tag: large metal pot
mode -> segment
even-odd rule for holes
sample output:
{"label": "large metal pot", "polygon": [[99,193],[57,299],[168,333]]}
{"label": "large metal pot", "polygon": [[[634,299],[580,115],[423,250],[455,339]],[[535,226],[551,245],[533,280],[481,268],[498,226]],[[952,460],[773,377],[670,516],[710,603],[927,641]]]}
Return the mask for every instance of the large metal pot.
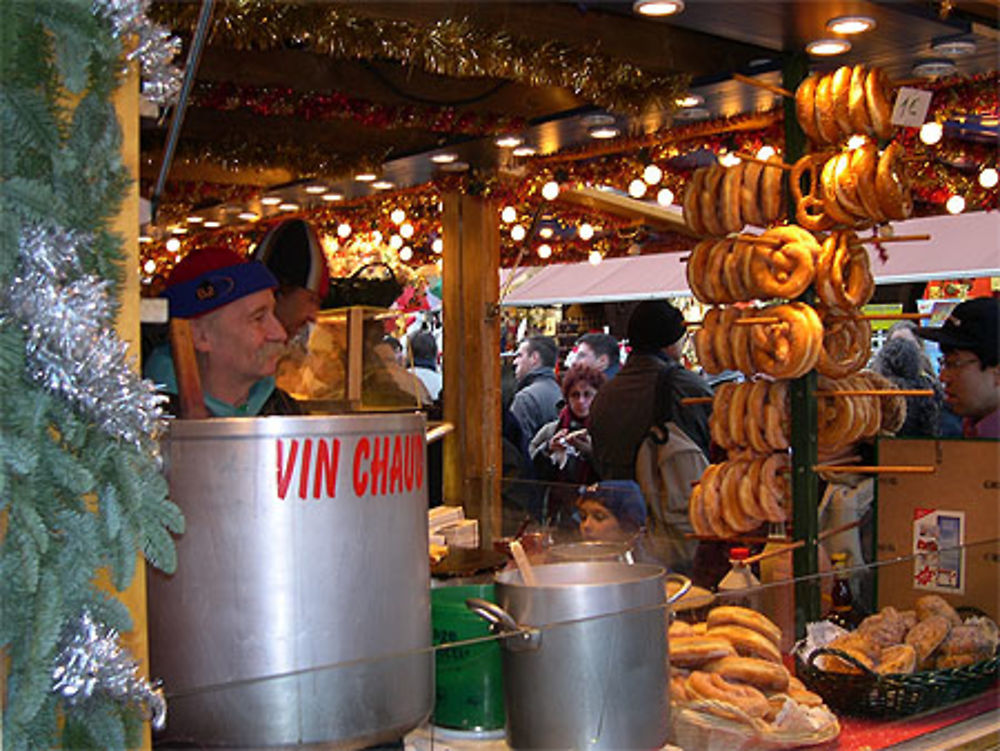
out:
{"label": "large metal pot", "polygon": [[171,496],[186,513],[186,531],[178,542],[178,569],[172,577],[153,572],[148,583],[151,673],[163,678],[170,701],[167,735],[206,745],[255,748],[302,744],[358,748],[399,738],[426,718],[433,704],[424,418],[416,413],[322,417],[281,417],[176,421],[164,446]]}
{"label": "large metal pot", "polygon": [[507,741],[513,749],[654,749],[665,745],[669,730],[669,713],[664,570],[658,566],[601,561],[551,564],[533,567],[538,584],[527,587],[516,570],[497,575],[495,604],[473,599],[468,605],[493,624],[494,629],[509,633],[503,641],[503,670],[507,716]]}

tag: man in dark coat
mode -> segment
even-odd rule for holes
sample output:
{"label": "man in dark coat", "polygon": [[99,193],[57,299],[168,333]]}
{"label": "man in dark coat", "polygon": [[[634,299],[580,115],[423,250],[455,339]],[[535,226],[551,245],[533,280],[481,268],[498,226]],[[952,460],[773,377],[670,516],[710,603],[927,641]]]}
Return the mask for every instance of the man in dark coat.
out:
{"label": "man in dark coat", "polygon": [[516,391],[509,410],[519,422],[526,437],[529,442],[542,426],[558,418],[562,392],[554,373],[558,350],[555,340],[550,337],[535,335],[522,341],[514,360],[516,382]]}

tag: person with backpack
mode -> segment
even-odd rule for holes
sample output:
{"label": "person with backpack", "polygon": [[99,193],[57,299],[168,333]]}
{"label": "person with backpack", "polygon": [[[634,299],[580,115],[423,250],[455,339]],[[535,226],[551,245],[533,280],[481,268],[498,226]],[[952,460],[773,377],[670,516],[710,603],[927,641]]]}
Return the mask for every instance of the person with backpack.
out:
{"label": "person with backpack", "polygon": [[708,461],[710,438],[708,419],[711,412],[711,404],[684,406],[680,400],[690,397],[712,397],[712,390],[703,378],[683,367],[679,361],[686,333],[684,319],[680,312],[666,300],[648,300],[638,304],[629,318],[627,332],[630,354],[619,374],[600,389],[591,408],[591,428],[595,465],[602,480],[619,479],[638,481],[646,499],[653,552],[674,570],[684,572],[691,569],[696,544],[684,536],[691,530],[687,512],[691,485],[698,480]]}

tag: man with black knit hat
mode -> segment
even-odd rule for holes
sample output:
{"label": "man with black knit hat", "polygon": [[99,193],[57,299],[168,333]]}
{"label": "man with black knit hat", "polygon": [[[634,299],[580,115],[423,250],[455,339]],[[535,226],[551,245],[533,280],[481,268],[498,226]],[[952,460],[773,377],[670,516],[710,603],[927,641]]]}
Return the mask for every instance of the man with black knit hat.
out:
{"label": "man with black knit hat", "polygon": [[[631,350],[626,363],[616,377],[601,387],[591,407],[591,430],[598,473],[602,479],[634,479],[636,454],[641,443],[653,425],[673,419],[708,456],[710,437],[708,425],[710,405],[680,406],[680,399],[688,397],[710,397],[713,393],[705,380],[682,366],[679,361],[686,332],[683,315],[666,300],[647,300],[639,303],[630,316],[627,327],[627,338]],[[661,397],[657,408],[658,385]]]}
{"label": "man with black knit hat", "polygon": [[[168,300],[170,318],[188,320],[205,408],[209,416],[224,417],[302,414],[299,405],[275,385],[274,374],[287,339],[285,330],[274,315],[275,304],[273,291],[279,283],[263,264],[249,260],[225,247],[207,247],[193,251],[183,258],[170,274],[163,295]],[[168,411],[179,415],[179,385],[170,346],[162,346],[151,353],[143,371],[170,399]]]}
{"label": "man with black knit hat", "polygon": [[275,292],[275,315],[285,328],[289,338],[294,338],[308,323],[313,322],[329,287],[329,273],[323,249],[317,233],[312,225],[301,219],[290,219],[278,223],[268,231],[254,250],[253,260],[263,263],[277,279],[278,286]]}

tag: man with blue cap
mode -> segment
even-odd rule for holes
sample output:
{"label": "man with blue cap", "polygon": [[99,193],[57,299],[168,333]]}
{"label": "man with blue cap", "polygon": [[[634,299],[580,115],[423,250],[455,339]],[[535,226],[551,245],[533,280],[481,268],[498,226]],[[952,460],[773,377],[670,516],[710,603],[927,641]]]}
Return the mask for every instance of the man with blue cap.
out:
{"label": "man with blue cap", "polygon": [[[225,247],[207,247],[190,252],[170,274],[163,295],[168,299],[170,319],[184,319],[188,322],[205,406],[209,416],[223,417],[301,414],[301,408],[289,395],[275,386],[274,374],[286,341],[286,332],[274,314],[274,291],[279,283],[263,264],[251,261]],[[152,352],[144,372],[171,399],[167,410],[178,415],[180,390],[172,353],[167,346]]]}

